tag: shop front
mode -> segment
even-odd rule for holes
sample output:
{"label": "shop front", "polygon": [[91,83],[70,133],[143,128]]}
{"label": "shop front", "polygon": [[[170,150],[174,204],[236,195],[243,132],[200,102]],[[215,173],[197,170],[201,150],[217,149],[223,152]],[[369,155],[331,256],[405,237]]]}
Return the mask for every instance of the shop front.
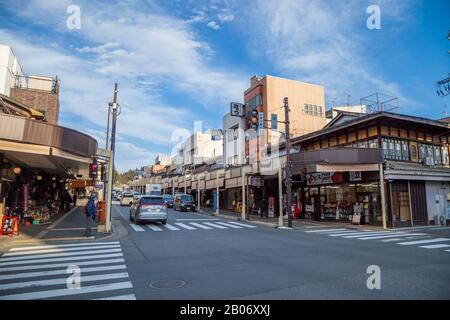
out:
{"label": "shop front", "polygon": [[[371,224],[378,225],[382,224],[381,199],[379,181],[376,172],[329,172],[327,173],[319,173],[309,174],[306,182],[303,187],[303,197],[305,213],[315,220],[339,221],[356,222],[359,224]],[[354,176],[358,177],[355,182]]]}
{"label": "shop front", "polygon": [[381,225],[383,224],[382,191],[380,175],[380,165],[382,161],[382,156],[380,150],[374,149],[336,149],[304,152],[293,155],[294,169],[294,180],[292,197],[294,206],[298,206],[301,212],[300,217],[320,221],[343,221],[351,223]]}

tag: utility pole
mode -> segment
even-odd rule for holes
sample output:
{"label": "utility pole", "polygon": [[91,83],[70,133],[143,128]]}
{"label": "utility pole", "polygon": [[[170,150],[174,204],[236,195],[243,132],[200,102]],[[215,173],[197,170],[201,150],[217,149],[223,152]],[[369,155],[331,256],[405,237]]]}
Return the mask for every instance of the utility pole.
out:
{"label": "utility pole", "polygon": [[291,168],[290,153],[291,145],[289,127],[289,108],[288,99],[286,96],[284,99],[285,118],[286,142],[286,191],[287,195],[286,198],[287,201],[286,206],[286,212],[288,216],[288,227],[292,229],[292,223],[291,190]]}
{"label": "utility pole", "polygon": [[[114,95],[113,102],[109,104],[109,108],[113,107],[112,108],[113,114],[112,120],[111,143],[111,151],[108,182],[108,188],[107,197],[108,197],[107,201],[111,204],[112,198],[112,189],[114,182],[114,169],[115,147],[116,125],[118,113],[117,94],[118,96],[118,85],[119,84],[115,83]],[[110,213],[107,225],[110,226],[112,216]],[[109,228],[108,229],[109,232]]]}
{"label": "utility pole", "polygon": [[112,106],[108,105],[108,110],[107,125],[106,140],[106,144],[105,149],[108,150],[109,144],[109,138],[110,122],[111,107]]}

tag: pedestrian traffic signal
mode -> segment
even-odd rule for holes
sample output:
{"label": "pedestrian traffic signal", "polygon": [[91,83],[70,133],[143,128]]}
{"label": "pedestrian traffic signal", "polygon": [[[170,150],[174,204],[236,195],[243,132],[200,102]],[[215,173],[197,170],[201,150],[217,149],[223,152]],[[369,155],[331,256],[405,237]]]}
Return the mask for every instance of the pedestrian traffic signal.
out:
{"label": "pedestrian traffic signal", "polygon": [[90,178],[96,180],[98,176],[98,166],[97,161],[98,160],[94,159],[93,164],[92,162],[89,166],[89,174]]}

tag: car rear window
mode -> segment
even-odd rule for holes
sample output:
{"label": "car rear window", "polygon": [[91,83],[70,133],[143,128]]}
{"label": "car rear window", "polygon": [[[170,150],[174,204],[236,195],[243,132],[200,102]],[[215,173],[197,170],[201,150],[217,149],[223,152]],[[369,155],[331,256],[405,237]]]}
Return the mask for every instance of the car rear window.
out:
{"label": "car rear window", "polygon": [[145,197],[141,199],[141,204],[148,205],[163,205],[164,203],[164,199],[161,197]]}
{"label": "car rear window", "polygon": [[122,196],[125,197],[132,197],[135,196],[131,193],[126,193]]}
{"label": "car rear window", "polygon": [[192,198],[193,200],[192,196],[188,195],[184,196],[182,196],[181,199],[183,201],[193,201]]}
{"label": "car rear window", "polygon": [[175,198],[171,195],[164,195],[164,199],[171,200],[173,200]]}

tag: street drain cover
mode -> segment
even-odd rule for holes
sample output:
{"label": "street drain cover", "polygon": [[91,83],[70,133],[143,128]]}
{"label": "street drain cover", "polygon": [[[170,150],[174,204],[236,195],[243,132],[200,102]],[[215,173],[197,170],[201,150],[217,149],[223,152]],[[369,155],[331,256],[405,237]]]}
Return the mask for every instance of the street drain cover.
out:
{"label": "street drain cover", "polygon": [[156,289],[172,289],[184,287],[186,284],[186,282],[182,280],[160,280],[152,282],[149,285],[149,287]]}

